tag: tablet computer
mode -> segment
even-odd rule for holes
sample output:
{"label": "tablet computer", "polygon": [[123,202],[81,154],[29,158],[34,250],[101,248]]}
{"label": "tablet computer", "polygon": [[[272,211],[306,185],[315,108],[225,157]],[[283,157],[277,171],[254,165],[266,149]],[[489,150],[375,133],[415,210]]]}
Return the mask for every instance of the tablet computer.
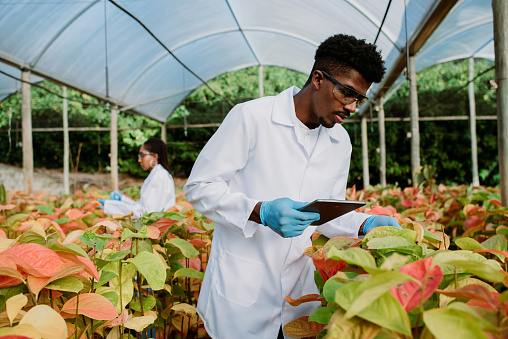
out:
{"label": "tablet computer", "polygon": [[310,203],[299,209],[300,211],[317,212],[320,214],[320,219],[314,222],[310,225],[320,225],[343,215],[365,205],[366,203],[362,201],[341,200],[325,199],[318,199]]}

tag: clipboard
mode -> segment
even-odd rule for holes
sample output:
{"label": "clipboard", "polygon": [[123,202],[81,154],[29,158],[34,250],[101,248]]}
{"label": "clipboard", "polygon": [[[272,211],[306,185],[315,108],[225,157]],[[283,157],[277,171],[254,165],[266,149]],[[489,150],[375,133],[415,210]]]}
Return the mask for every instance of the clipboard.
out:
{"label": "clipboard", "polygon": [[320,219],[310,224],[312,225],[320,225],[341,216],[365,205],[366,203],[362,201],[343,200],[325,199],[317,199],[310,203],[299,209],[299,211],[312,212],[318,212],[320,215]]}

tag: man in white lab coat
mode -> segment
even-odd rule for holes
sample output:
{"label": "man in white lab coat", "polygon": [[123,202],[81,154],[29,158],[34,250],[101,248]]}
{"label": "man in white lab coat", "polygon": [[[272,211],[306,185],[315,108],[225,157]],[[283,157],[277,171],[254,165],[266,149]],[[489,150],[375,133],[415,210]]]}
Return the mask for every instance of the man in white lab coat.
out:
{"label": "man in white lab coat", "polygon": [[[365,95],[372,82],[380,82],[385,71],[382,59],[375,46],[347,35],[337,35],[329,38],[320,45],[316,53],[314,66],[307,82],[302,89],[292,87],[273,97],[265,97],[235,106],[201,152],[184,189],[185,196],[196,209],[216,223],[210,256],[198,303],[198,311],[211,338],[274,339],[283,335],[280,327],[291,321],[311,313],[320,303],[305,303],[295,308],[285,302],[286,295],[295,298],[317,292],[313,277],[314,267],[310,258],[303,256],[304,250],[311,245],[310,237],[317,228],[311,224],[320,214],[297,211],[307,202],[317,199],[344,199],[352,147],[348,134],[341,125],[357,107],[367,100]],[[330,237],[339,235],[356,237],[377,226],[399,226],[394,218],[352,212],[318,227],[318,231]]]}

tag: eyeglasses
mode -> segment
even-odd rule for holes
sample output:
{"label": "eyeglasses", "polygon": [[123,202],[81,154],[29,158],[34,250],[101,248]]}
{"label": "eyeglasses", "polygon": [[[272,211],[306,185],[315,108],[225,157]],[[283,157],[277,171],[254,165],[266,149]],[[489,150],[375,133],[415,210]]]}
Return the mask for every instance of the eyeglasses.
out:
{"label": "eyeglasses", "polygon": [[335,84],[333,91],[335,98],[343,104],[348,105],[356,101],[356,107],[358,108],[362,106],[369,98],[363,95],[352,88],[344,85],[327,73],[323,71],[320,72],[329,80]]}
{"label": "eyeglasses", "polygon": [[150,152],[139,152],[138,155],[138,159],[142,159],[144,156],[149,155],[153,155],[156,153]]}

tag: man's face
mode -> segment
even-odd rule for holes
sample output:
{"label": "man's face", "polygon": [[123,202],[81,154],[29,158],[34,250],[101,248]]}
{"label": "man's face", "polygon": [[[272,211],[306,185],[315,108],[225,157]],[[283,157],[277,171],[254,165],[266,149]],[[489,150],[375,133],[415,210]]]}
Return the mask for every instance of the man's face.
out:
{"label": "man's face", "polygon": [[[340,100],[335,83],[321,72],[317,70],[314,76],[314,81],[319,81],[318,90],[315,94],[317,99],[314,106],[314,113],[320,124],[327,128],[331,128],[337,123],[342,124],[350,115],[356,111],[357,105],[357,101],[348,103],[349,100]],[[361,95],[365,95],[371,84],[365,80],[363,76],[356,70],[350,68],[349,74],[328,74],[343,85],[353,89]],[[336,92],[334,95],[334,87]]]}

